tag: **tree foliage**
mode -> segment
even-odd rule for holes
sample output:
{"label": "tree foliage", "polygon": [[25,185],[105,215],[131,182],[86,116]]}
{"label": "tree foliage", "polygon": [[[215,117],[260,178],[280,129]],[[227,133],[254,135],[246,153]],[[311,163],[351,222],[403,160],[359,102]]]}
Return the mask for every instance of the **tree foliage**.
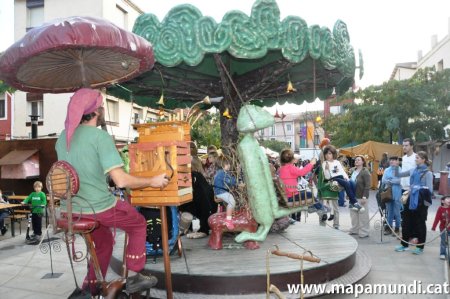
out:
{"label": "tree foliage", "polygon": [[13,93],[15,91],[14,88],[11,87],[2,81],[0,79],[0,93],[9,92],[9,93]]}
{"label": "tree foliage", "polygon": [[261,146],[271,149],[271,150],[276,152],[281,153],[281,151],[287,148],[290,148],[290,146],[288,143],[275,140],[261,140],[260,143]]}
{"label": "tree foliage", "polygon": [[363,143],[369,140],[388,142],[392,133],[393,140],[401,143],[404,138],[411,137],[418,142],[445,138],[444,127],[449,123],[450,115],[448,108],[450,104],[450,69],[438,72],[431,68],[425,68],[417,71],[411,79],[401,81],[391,80],[379,86],[371,86],[355,93],[351,92],[346,94],[341,98],[348,98],[357,99],[354,104],[345,105],[346,113],[328,117],[324,123],[324,128],[333,137],[333,144],[340,146],[353,142]]}
{"label": "tree foliage", "polygon": [[205,113],[194,125],[191,129],[191,136],[192,140],[197,142],[197,147],[206,147],[210,145],[214,145],[219,148],[221,145],[221,134],[219,117],[219,113],[218,112],[214,113]]}

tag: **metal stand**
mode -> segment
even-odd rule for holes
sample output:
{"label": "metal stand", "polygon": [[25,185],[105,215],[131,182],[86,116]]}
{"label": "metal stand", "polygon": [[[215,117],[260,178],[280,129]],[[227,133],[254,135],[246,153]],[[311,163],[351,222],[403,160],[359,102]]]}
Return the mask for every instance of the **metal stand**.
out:
{"label": "metal stand", "polygon": [[380,230],[380,242],[376,242],[379,244],[390,243],[390,241],[383,241],[384,230],[385,222],[386,217],[385,219],[384,217],[380,210],[380,220],[376,220],[374,223],[374,230]]}
{"label": "metal stand", "polygon": [[44,279],[59,278],[64,273],[54,273],[53,269],[52,252],[52,247],[55,252],[60,252],[61,250],[61,246],[59,242],[60,241],[55,241],[55,239],[50,239],[48,231],[48,225],[46,231],[47,240],[41,243],[40,248],[41,252],[45,255],[48,251],[49,253],[50,259],[51,273],[47,273],[40,279]]}

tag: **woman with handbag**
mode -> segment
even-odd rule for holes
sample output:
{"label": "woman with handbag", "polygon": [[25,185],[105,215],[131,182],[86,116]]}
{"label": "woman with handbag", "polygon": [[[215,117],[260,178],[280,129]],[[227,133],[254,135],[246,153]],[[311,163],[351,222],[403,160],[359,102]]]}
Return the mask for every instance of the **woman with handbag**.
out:
{"label": "woman with handbag", "polygon": [[401,211],[403,210],[403,206],[401,202],[402,188],[400,182],[400,178],[396,176],[401,172],[401,168],[399,166],[399,158],[396,156],[391,156],[389,160],[390,165],[384,172],[382,179],[382,184],[390,188],[390,196],[391,200],[385,201],[386,205],[387,217],[387,223],[390,225],[385,227],[384,235],[388,235],[392,233],[391,229],[395,219],[395,228],[394,232],[398,235],[400,231],[401,219]]}
{"label": "woman with handbag", "polygon": [[433,176],[431,172],[428,168],[430,162],[426,153],[421,151],[416,154],[416,168],[411,170],[399,173],[398,177],[405,177],[410,176],[410,188],[409,197],[403,206],[404,210],[402,216],[402,236],[401,245],[395,247],[395,251],[400,252],[408,250],[409,240],[414,238],[418,238],[418,244],[412,252],[414,254],[419,255],[423,253],[424,245],[426,238],[426,224],[428,209],[428,207],[431,203],[431,198],[433,191]]}
{"label": "woman with handbag", "polygon": [[352,173],[350,178],[351,186],[354,187],[355,192],[355,196],[359,204],[362,208],[360,212],[350,209],[351,223],[351,228],[349,234],[354,235],[358,234],[360,238],[364,238],[369,236],[370,225],[369,222],[369,214],[368,203],[369,193],[371,185],[371,176],[369,171],[366,167],[366,162],[363,156],[356,156],[354,163],[355,167],[352,169]]}

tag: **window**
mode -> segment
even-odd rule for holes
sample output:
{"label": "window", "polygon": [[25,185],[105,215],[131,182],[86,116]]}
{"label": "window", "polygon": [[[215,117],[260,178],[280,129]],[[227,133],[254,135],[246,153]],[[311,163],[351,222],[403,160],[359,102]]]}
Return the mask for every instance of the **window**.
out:
{"label": "window", "polygon": [[150,123],[157,122],[157,118],[151,117],[147,117],[146,122],[146,123]]}
{"label": "window", "polygon": [[116,5],[115,16],[114,20],[113,22],[120,27],[124,29],[128,29],[128,12],[118,5]]}
{"label": "window", "polygon": [[26,4],[27,8],[27,31],[32,28],[42,25],[44,22],[44,0],[27,0]]}
{"label": "window", "polygon": [[330,113],[334,115],[340,114],[344,112],[343,107],[341,106],[331,106],[330,109]]}
{"label": "window", "polygon": [[112,124],[117,125],[118,125],[119,121],[119,102],[115,100],[109,99],[107,99],[106,102],[105,120],[107,121],[107,124],[112,125]]}
{"label": "window", "polygon": [[43,120],[44,118],[44,107],[43,94],[33,93],[27,93],[26,95],[27,107],[27,113],[26,118],[28,122],[30,120],[28,115],[35,115],[39,116],[39,120]]}
{"label": "window", "polygon": [[275,136],[275,125],[273,125],[270,129],[270,134],[271,136]]}
{"label": "window", "polygon": [[313,144],[316,145],[318,145],[320,142],[319,135],[317,134],[314,135],[314,140]]}
{"label": "window", "polygon": [[143,113],[142,109],[133,109],[133,120],[135,124],[138,124],[143,123]]}
{"label": "window", "polygon": [[37,116],[35,115],[39,116],[40,119],[44,119],[43,108],[43,100],[38,100],[40,101],[28,101],[27,104],[27,119],[29,115],[30,115]]}
{"label": "window", "polygon": [[6,119],[6,113],[7,109],[6,104],[6,100],[3,96],[1,99],[0,97],[0,119]]}
{"label": "window", "polygon": [[292,124],[286,124],[286,131],[288,132],[292,132]]}
{"label": "window", "polygon": [[30,102],[31,108],[30,115],[36,116],[37,115],[41,118],[43,118],[43,101],[33,101],[35,102]]}
{"label": "window", "polygon": [[259,136],[264,136],[264,131],[266,130],[262,129],[261,129],[259,133]]}

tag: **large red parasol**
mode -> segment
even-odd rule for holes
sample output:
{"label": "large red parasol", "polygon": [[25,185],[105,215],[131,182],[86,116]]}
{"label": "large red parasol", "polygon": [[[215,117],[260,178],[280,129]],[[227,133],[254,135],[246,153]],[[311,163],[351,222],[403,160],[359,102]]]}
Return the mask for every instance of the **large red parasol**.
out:
{"label": "large red parasol", "polygon": [[154,58],[152,46],[148,41],[105,20],[91,17],[72,17],[64,19],[56,20],[31,30],[20,40],[7,49],[0,57],[0,79],[20,90],[41,93],[59,93],[75,91],[82,87],[98,88],[112,84],[128,80],[152,68],[154,64]]}

